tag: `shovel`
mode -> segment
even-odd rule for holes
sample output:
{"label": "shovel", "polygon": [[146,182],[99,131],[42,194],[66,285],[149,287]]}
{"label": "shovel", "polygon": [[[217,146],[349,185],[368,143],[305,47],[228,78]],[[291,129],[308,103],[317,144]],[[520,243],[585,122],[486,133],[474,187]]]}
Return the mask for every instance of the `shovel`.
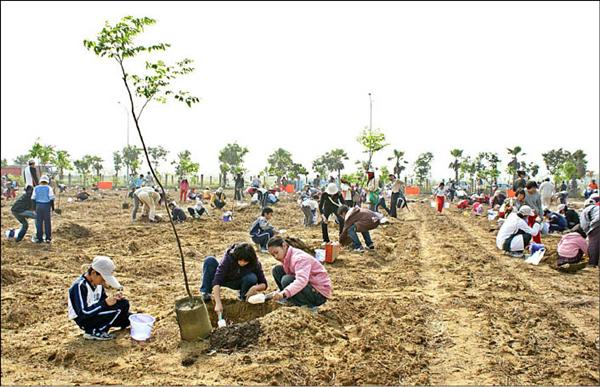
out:
{"label": "shovel", "polygon": [[225,319],[223,319],[222,312],[218,314],[218,320],[217,324],[219,328],[225,327],[227,324]]}
{"label": "shovel", "polygon": [[252,296],[248,298],[248,302],[252,304],[258,304],[263,303],[272,299],[273,297],[277,292],[275,291],[276,292],[268,293],[269,294],[260,293]]}

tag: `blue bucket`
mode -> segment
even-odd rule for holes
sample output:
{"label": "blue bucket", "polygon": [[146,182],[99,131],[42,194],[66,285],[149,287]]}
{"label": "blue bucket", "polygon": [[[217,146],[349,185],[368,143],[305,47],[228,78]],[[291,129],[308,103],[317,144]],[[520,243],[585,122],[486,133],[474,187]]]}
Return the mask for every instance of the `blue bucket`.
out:
{"label": "blue bucket", "polygon": [[530,253],[533,254],[537,251],[542,249],[544,248],[544,244],[532,243],[531,242],[530,249]]}

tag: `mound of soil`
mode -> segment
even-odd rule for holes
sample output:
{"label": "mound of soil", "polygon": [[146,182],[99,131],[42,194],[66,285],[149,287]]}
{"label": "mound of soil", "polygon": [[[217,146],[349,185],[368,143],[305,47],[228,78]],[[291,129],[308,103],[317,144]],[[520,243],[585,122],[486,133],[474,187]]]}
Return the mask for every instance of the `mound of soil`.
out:
{"label": "mound of soil", "polygon": [[1,281],[2,285],[9,285],[18,282],[23,276],[15,271],[15,270],[9,268],[5,269],[3,268],[1,271]]}
{"label": "mound of soil", "polygon": [[69,222],[64,224],[58,228],[57,228],[56,232],[67,239],[74,239],[85,238],[89,237],[93,234],[91,230],[76,223]]}
{"label": "mound of soil", "polygon": [[257,343],[262,332],[260,322],[257,320],[251,320],[251,321],[239,324],[228,326],[215,330],[210,337],[210,345],[211,349],[223,352],[230,353]]}

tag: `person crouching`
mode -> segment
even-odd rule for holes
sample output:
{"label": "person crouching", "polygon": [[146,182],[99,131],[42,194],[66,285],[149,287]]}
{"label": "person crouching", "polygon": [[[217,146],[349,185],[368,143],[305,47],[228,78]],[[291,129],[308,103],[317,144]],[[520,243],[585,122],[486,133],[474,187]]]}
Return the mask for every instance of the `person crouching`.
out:
{"label": "person crouching", "polygon": [[84,332],[83,339],[92,340],[109,340],[114,339],[114,335],[107,332],[112,327],[127,328],[129,324],[129,301],[119,292],[108,298],[105,291],[106,284],[119,291],[122,287],[113,275],[115,268],[113,261],[107,256],[96,256],[87,271],[74,281],[68,292],[68,315]]}

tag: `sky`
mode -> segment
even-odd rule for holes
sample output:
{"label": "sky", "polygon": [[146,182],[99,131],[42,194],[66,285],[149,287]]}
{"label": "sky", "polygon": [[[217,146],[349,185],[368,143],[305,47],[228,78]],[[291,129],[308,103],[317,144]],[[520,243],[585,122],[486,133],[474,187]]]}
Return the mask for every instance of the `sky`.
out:
{"label": "sky", "polygon": [[[139,122],[148,145],[168,148],[170,161],[187,148],[205,175],[218,173],[218,150],[234,140],[250,149],[244,164],[251,175],[266,167],[268,155],[279,146],[291,152],[294,160],[310,168],[313,159],[334,148],[343,148],[350,155],[347,171],[355,170],[354,161],[365,157],[355,137],[369,124],[370,104],[368,93],[372,93],[372,127],[381,129],[390,145],[374,156],[375,165],[393,167],[390,157],[394,148],[405,151],[410,176],[415,158],[422,152],[433,152],[432,177],[438,179],[452,177],[450,149],[462,148],[467,156],[483,151],[498,152],[505,166],[509,159],[506,147],[522,146],[525,160],[537,162],[547,174],[540,153],[560,147],[569,150],[583,149],[588,154],[588,169],[599,170],[599,72],[599,2],[280,2],[1,2],[1,156],[10,161],[27,151],[36,140],[69,151],[74,160],[88,153],[103,157],[106,173],[113,170],[112,153],[127,144],[126,92],[116,62],[96,56],[83,47],[82,39],[94,39],[107,20],[113,24],[125,15],[156,18],[157,24],[147,27],[140,42],[171,42],[171,49],[130,63],[133,72],[146,59],[162,59],[169,63],[186,57],[194,60],[195,72],[180,79],[178,85],[202,100],[191,109],[174,101],[164,105],[151,101]],[[129,144],[141,144],[131,120]],[[173,167],[165,163],[161,168],[169,173]]]}

